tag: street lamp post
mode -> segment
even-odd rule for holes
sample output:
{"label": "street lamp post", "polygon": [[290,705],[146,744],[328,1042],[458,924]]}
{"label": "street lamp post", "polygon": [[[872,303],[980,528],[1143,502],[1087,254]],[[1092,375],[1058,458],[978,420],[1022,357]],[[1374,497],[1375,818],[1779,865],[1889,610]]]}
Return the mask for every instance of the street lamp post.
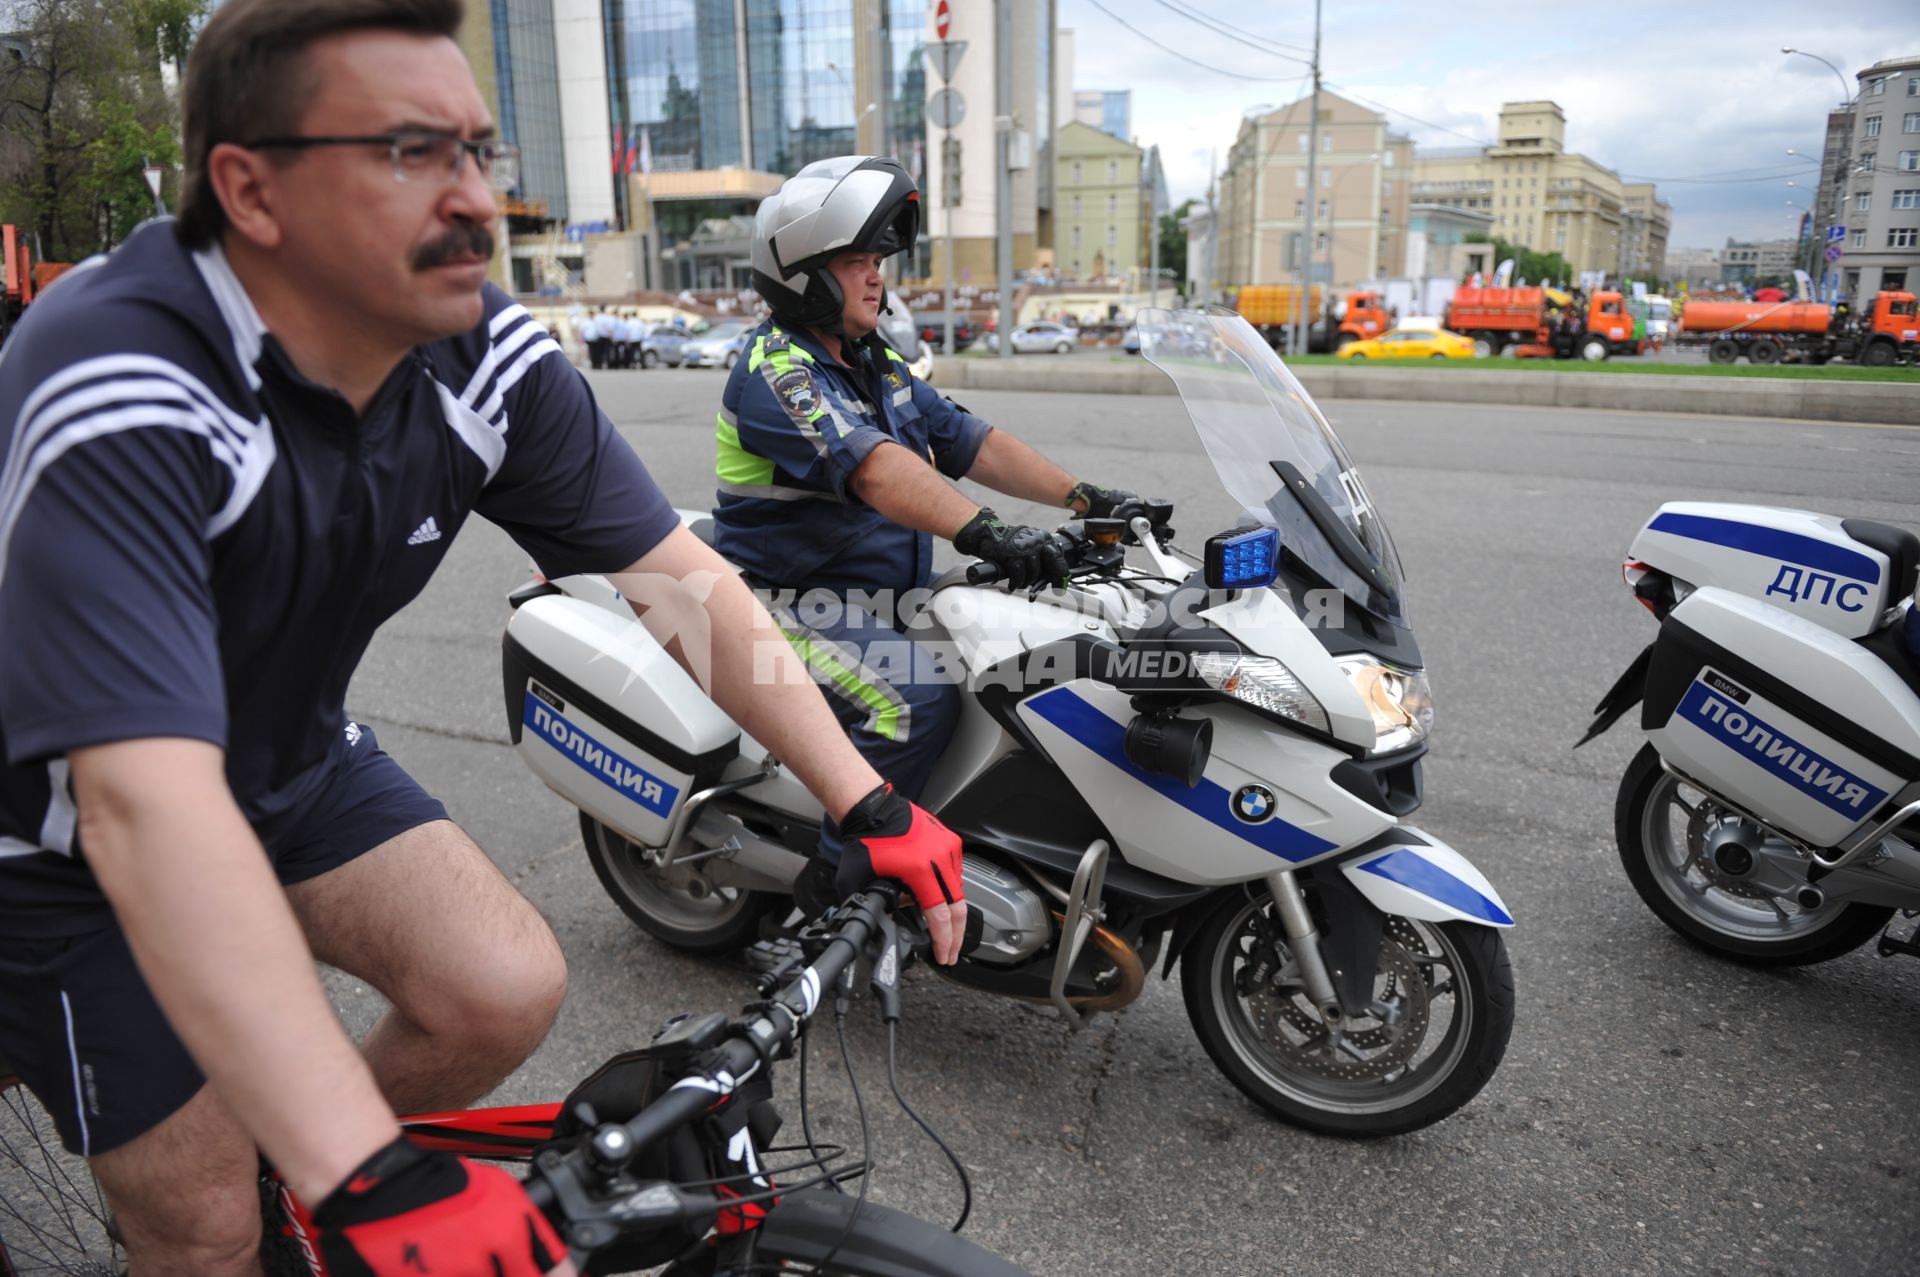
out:
{"label": "street lamp post", "polygon": [[1781,54],[1805,56],[1820,62],[1835,74],[1843,89],[1842,102],[1844,106],[1851,105],[1853,94],[1844,76],[1834,64],[1818,55],[1791,47],[1782,47]]}
{"label": "street lamp post", "polygon": [[[1844,75],[1833,63],[1821,56],[1789,46],[1782,46],[1781,54],[1804,56],[1819,62],[1830,70],[1842,86],[1841,110],[1848,111],[1852,109],[1854,98],[1854,91]],[[1836,187],[1842,187],[1849,157],[1843,148],[1834,170]],[[1836,215],[1831,219],[1836,225],[1839,221],[1838,210],[1844,203],[1844,189],[1836,190]],[[1817,261],[1811,264],[1811,270],[1819,272],[1822,283],[1826,274],[1823,261]],[[1817,223],[1821,221],[1819,202],[1816,198],[1812,211],[1812,220]],[[1823,157],[1822,163],[1823,177],[1825,162]],[[1789,155],[1796,155],[1790,149]]]}

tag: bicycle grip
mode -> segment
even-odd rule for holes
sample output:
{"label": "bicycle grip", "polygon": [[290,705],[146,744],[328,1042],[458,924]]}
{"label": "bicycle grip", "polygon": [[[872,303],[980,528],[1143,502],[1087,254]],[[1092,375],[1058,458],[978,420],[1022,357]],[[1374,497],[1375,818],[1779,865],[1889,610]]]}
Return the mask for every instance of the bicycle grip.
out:
{"label": "bicycle grip", "polygon": [[983,561],[970,564],[966,570],[966,579],[968,584],[978,586],[987,585],[1002,580],[1004,575],[1001,568],[995,564]]}

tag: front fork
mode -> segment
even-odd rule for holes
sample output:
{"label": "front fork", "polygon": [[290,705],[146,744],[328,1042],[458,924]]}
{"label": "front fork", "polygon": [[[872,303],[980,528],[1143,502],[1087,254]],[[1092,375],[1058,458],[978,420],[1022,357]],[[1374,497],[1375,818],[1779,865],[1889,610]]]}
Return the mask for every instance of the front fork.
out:
{"label": "front fork", "polygon": [[1332,1027],[1342,1022],[1343,1012],[1322,952],[1320,935],[1308,909],[1297,875],[1291,870],[1279,870],[1268,874],[1265,878],[1307,992],[1323,1020]]}

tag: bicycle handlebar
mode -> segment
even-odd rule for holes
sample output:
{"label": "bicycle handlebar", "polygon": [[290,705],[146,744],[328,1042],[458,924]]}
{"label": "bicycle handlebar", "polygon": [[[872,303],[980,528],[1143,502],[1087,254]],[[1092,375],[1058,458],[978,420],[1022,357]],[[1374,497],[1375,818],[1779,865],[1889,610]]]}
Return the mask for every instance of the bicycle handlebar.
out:
{"label": "bicycle handlebar", "polygon": [[[839,982],[898,903],[899,887],[882,879],[842,904],[841,917],[820,956],[766,1001],[750,1008],[755,1017],[726,1026],[726,1037],[707,1052],[702,1063],[627,1122],[602,1124],[583,1145],[566,1154],[541,1155],[523,1185],[534,1204],[549,1215],[568,1244],[586,1249],[607,1244],[614,1237],[574,1231],[579,1216],[601,1214],[588,1208],[609,1206],[600,1196],[601,1182],[611,1180],[640,1151],[700,1116],[763,1067],[782,1057],[795,1042],[799,1030]],[[659,1185],[654,1193],[621,1192],[618,1214],[627,1227],[660,1226],[712,1208],[712,1199],[685,1194],[670,1185]]]}

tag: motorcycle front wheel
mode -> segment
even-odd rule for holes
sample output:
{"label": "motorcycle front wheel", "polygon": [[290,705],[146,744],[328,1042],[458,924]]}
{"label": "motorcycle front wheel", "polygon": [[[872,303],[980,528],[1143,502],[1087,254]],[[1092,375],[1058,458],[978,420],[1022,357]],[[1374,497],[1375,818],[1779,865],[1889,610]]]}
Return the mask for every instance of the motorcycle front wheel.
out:
{"label": "motorcycle front wheel", "polygon": [[676,949],[699,955],[714,955],[743,948],[758,939],[762,916],[790,902],[781,894],[721,886],[698,893],[669,882],[664,872],[645,857],[640,846],[583,812],[580,817],[581,833],[591,865],[609,896],[642,930]]}
{"label": "motorcycle front wheel", "polygon": [[[1616,837],[1623,868],[1637,893],[1654,914],[1689,942],[1754,966],[1805,965],[1833,959],[1862,945],[1887,925],[1893,909],[1831,899],[1810,910],[1793,897],[1756,890],[1755,879],[1731,874],[1706,854],[1705,831],[1714,821],[1736,817],[1709,794],[1666,771],[1654,746],[1647,743],[1634,758],[1623,778],[1616,805]],[[1759,850],[1762,855],[1783,849],[1779,840],[1769,837]]]}
{"label": "motorcycle front wheel", "polygon": [[1515,985],[1500,931],[1476,925],[1388,918],[1377,962],[1374,996],[1385,1017],[1359,1016],[1331,1031],[1305,991],[1272,900],[1263,892],[1231,896],[1207,919],[1182,958],[1181,980],[1189,1018],[1211,1059],[1243,1093],[1281,1118],[1306,1129],[1352,1138],[1399,1134],[1434,1124],[1467,1103],[1489,1080],[1503,1056],[1513,1025]]}

